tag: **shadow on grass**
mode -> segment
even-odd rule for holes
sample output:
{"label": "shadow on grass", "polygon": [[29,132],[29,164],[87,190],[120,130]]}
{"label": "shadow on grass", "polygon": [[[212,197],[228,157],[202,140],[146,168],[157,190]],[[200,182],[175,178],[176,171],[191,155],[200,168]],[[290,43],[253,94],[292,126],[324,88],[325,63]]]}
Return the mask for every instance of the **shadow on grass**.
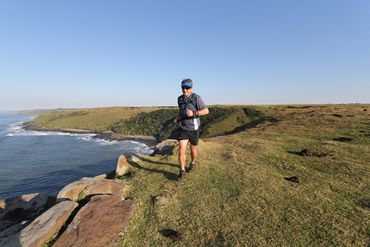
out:
{"label": "shadow on grass", "polygon": [[327,152],[322,151],[318,152],[319,151],[313,151],[309,149],[304,149],[300,151],[287,151],[287,153],[294,154],[299,156],[308,157],[325,157],[329,155]]}
{"label": "shadow on grass", "polygon": [[227,135],[234,134],[244,131],[248,129],[254,128],[258,125],[267,122],[275,123],[279,121],[277,118],[270,116],[265,116],[267,117],[262,117],[247,123],[238,127],[233,130],[228,132],[224,132],[223,135]]}
{"label": "shadow on grass", "polygon": [[[177,181],[177,174],[163,170],[159,169],[147,168],[142,166],[135,162],[131,161],[129,161],[130,165],[131,165],[136,168],[152,172],[157,173],[159,173],[163,175],[169,180],[173,181]],[[150,163],[155,164],[167,165],[173,167],[180,167],[175,164],[171,163],[165,163],[152,161],[150,160],[134,154],[133,156],[142,161]]]}
{"label": "shadow on grass", "polygon": [[181,240],[182,236],[179,232],[172,229],[161,229],[163,230],[159,230],[160,234],[165,237],[169,238],[174,242]]}

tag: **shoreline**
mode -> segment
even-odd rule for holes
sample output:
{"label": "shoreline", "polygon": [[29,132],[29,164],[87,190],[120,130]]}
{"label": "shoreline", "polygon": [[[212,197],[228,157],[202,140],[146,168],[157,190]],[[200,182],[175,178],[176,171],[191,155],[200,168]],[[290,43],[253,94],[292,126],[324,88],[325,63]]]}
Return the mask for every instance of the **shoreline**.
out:
{"label": "shoreline", "polygon": [[111,131],[105,131],[101,132],[88,130],[78,129],[73,129],[53,128],[43,127],[43,126],[33,123],[30,121],[27,122],[23,123],[22,127],[24,130],[28,130],[46,132],[57,132],[77,134],[95,134],[97,135],[93,137],[97,139],[102,139],[112,141],[114,140],[119,141],[134,141],[143,143],[147,145],[148,147],[153,148],[158,144],[157,140],[153,136],[133,135],[123,135],[115,133]]}

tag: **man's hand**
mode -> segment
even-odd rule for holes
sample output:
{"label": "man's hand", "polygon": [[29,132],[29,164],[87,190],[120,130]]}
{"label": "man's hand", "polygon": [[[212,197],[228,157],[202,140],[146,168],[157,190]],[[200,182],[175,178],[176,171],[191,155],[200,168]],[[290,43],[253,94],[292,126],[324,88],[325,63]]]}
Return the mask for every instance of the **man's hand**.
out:
{"label": "man's hand", "polygon": [[187,116],[189,117],[193,117],[194,116],[194,112],[191,110],[187,109],[186,112]]}

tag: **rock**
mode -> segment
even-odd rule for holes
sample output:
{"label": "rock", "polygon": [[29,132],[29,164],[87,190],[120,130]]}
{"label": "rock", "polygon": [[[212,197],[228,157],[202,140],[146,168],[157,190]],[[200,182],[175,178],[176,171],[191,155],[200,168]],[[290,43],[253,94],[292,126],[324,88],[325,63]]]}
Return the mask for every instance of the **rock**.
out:
{"label": "rock", "polygon": [[167,204],[168,200],[165,196],[161,195],[157,195],[155,196],[151,196],[151,200],[153,204],[163,205]]}
{"label": "rock", "polygon": [[166,155],[170,155],[174,153],[173,152],[174,148],[178,145],[178,141],[175,139],[167,139],[163,141],[155,146],[154,154]]}
{"label": "rock", "polygon": [[0,232],[0,239],[3,238],[5,238],[18,232],[29,224],[31,222],[28,220],[26,220],[11,226]]}
{"label": "rock", "polygon": [[145,159],[145,155],[144,154],[136,153],[131,155],[126,159],[131,163],[133,163],[138,164]]}
{"label": "rock", "polygon": [[86,196],[94,195],[99,194],[113,194],[120,197],[122,196],[122,193],[124,186],[123,184],[116,182],[113,180],[104,179],[102,180],[98,180],[91,186],[87,188],[86,192]]}
{"label": "rock", "polygon": [[124,185],[117,182],[113,180],[107,179],[102,179],[101,177],[96,178],[83,178],[82,180],[76,181],[66,186],[59,192],[57,201],[62,201],[68,199],[68,200],[77,201],[83,199],[87,196],[95,195],[100,194],[114,194],[118,196],[122,196],[122,193]]}
{"label": "rock", "polygon": [[41,193],[35,193],[33,194],[29,194],[16,197],[13,197],[0,200],[0,231],[1,231],[24,220],[32,220],[42,213],[48,205],[48,195]]}
{"label": "rock", "polygon": [[111,246],[116,242],[122,231],[127,228],[129,220],[133,217],[135,209],[135,202],[131,200],[121,201],[120,197],[112,195],[99,195],[91,198],[91,199],[77,214],[66,230],[53,245],[54,247],[69,246],[85,246],[92,247]]}
{"label": "rock", "polygon": [[95,180],[104,179],[108,178],[107,177],[107,173],[103,173],[105,174],[98,175],[94,177]]}
{"label": "rock", "polygon": [[38,217],[30,224],[19,232],[11,236],[6,239],[3,239],[0,243],[1,246],[17,246],[38,247],[51,239],[59,230],[64,224],[73,211],[78,205],[78,203],[71,201],[64,201],[55,205],[51,208]]}
{"label": "rock", "polygon": [[122,176],[126,174],[130,173],[131,169],[131,167],[129,163],[128,163],[126,158],[123,154],[119,156],[116,168],[115,175],[117,177]]}
{"label": "rock", "polygon": [[114,132],[110,131],[105,131],[103,132],[98,134],[95,138],[103,139],[112,140],[112,139]]}
{"label": "rock", "polygon": [[85,196],[80,194],[87,188],[87,187],[93,185],[95,180],[92,178],[84,178],[82,179],[74,182],[67,185],[58,193],[57,198],[57,202],[62,201],[68,199],[74,201],[76,201],[85,197]]}

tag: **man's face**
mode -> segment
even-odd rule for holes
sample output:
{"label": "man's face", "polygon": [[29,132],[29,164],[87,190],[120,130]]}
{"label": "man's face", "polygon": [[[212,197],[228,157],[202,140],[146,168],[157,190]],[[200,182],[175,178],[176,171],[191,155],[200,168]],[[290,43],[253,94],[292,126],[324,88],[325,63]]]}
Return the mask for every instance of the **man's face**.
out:
{"label": "man's face", "polygon": [[182,91],[183,95],[187,97],[191,95],[192,91],[192,88],[190,87],[182,87]]}

